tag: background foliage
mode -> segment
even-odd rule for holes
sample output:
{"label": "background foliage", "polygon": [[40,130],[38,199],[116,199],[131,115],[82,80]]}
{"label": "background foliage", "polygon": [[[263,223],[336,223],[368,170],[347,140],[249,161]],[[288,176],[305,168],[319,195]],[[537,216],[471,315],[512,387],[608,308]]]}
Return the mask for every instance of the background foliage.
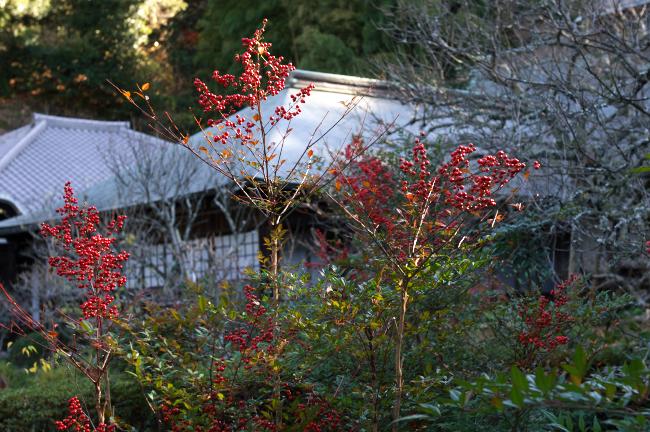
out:
{"label": "background foliage", "polygon": [[[0,122],[0,130],[15,128],[27,122],[31,111],[101,119],[132,119],[137,126],[138,118],[116,98],[107,78],[121,86],[129,86],[134,82],[151,82],[152,90],[149,94],[157,106],[166,106],[182,126],[192,126],[192,116],[187,107],[194,107],[192,78],[209,76],[213,68],[231,72],[232,55],[240,46],[240,35],[251,33],[265,16],[270,19],[268,34],[278,51],[300,68],[334,73],[372,75],[370,59],[387,54],[391,41],[378,28],[385,18],[381,8],[392,6],[395,0],[383,0],[376,2],[331,0],[315,2],[304,0],[237,1],[201,0],[186,2],[182,0],[110,0],[97,2],[82,0],[48,1],[2,0],[0,11],[0,111],[6,114]],[[15,105],[23,108],[15,113]]]}

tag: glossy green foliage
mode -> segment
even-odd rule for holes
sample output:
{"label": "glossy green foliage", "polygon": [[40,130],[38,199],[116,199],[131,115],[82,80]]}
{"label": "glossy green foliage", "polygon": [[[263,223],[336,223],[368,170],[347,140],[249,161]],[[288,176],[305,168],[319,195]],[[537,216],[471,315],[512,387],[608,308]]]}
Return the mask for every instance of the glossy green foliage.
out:
{"label": "glossy green foliage", "polygon": [[460,410],[478,418],[497,417],[502,424],[509,424],[517,430],[598,431],[602,430],[635,431],[646,430],[650,416],[650,411],[647,407],[650,387],[650,371],[643,360],[635,358],[619,366],[595,368],[584,349],[578,346],[570,359],[559,368],[545,369],[540,366],[530,373],[526,373],[514,365],[509,371],[491,375],[485,374],[472,380],[457,380],[446,396],[442,395],[433,402],[419,405],[418,414],[402,419],[407,421],[416,419],[436,424],[444,421],[444,413]]}

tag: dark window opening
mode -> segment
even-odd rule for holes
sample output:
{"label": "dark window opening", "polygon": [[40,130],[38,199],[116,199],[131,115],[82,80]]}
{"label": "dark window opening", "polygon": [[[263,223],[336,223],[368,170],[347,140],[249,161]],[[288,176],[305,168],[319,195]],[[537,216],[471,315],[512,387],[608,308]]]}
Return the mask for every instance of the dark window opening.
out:
{"label": "dark window opening", "polygon": [[2,220],[17,216],[19,213],[17,209],[11,202],[4,200],[0,200],[0,220]]}

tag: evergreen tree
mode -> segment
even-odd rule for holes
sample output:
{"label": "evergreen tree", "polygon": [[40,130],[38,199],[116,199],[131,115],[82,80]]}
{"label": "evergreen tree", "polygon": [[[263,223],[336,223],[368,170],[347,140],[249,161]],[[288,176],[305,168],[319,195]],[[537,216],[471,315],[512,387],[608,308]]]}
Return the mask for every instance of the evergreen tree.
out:
{"label": "evergreen tree", "polygon": [[240,49],[241,41],[237,35],[241,33],[251,33],[266,16],[269,20],[267,27],[267,39],[272,41],[277,52],[281,52],[300,68],[333,73],[367,75],[371,73],[371,59],[389,50],[389,40],[379,28],[385,18],[383,9],[394,5],[395,0],[384,0],[372,2],[367,0],[324,0],[317,2],[306,0],[272,0],[261,2],[254,0],[208,0],[204,18],[199,21],[200,36],[196,57],[197,70],[204,75],[215,69],[230,71],[232,55]]}
{"label": "evergreen tree", "polygon": [[155,53],[148,47],[149,36],[154,30],[148,22],[146,13],[174,14],[183,3],[179,0],[169,0],[157,3],[147,0],[108,0],[96,1],[80,0],[34,1],[9,0],[0,15],[0,96],[12,105],[27,106],[32,109],[54,114],[81,116],[106,119],[127,117],[133,111],[125,106],[123,98],[118,98],[107,80],[126,86],[132,86],[136,83],[164,79],[163,67],[159,66]]}

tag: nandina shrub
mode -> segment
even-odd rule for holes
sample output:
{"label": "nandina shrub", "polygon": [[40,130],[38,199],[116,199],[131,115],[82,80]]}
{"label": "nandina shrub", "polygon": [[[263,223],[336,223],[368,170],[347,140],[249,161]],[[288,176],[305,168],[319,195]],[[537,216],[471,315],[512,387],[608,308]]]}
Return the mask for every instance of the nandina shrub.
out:
{"label": "nandina shrub", "polygon": [[76,284],[77,288],[84,291],[85,298],[80,307],[84,319],[94,319],[99,327],[106,321],[110,321],[118,317],[118,307],[112,303],[115,299],[113,293],[116,289],[125,286],[126,278],[121,272],[124,264],[129,258],[128,252],[115,252],[113,248],[116,240],[115,234],[121,230],[126,216],[119,216],[102,227],[104,232],[100,231],[100,217],[96,207],[90,206],[83,208],[79,206],[70,182],[64,186],[64,206],[56,210],[62,217],[60,222],[54,226],[44,223],[41,227],[41,235],[45,238],[53,238],[63,253],[49,258],[49,263],[58,275]]}
{"label": "nandina shrub", "polygon": [[[478,151],[474,145],[458,145],[437,169],[433,169],[422,134],[415,141],[410,155],[400,160],[399,171],[394,171],[381,159],[364,151],[363,140],[358,137],[348,146],[340,169],[335,171],[335,199],[364,243],[367,250],[397,294],[397,302],[392,303],[397,319],[394,332],[394,378],[393,431],[399,427],[396,422],[401,416],[402,396],[405,390],[404,356],[408,346],[408,329],[413,309],[418,300],[417,286],[424,280],[435,281],[431,289],[449,284],[447,280],[431,278],[435,273],[449,269],[457,262],[482,246],[485,231],[503,217],[497,205],[496,196],[511,180],[526,168],[525,163],[500,151],[493,155],[471,156]],[[534,161],[533,168],[539,169],[539,163]]]}
{"label": "nandina shrub", "polygon": [[627,330],[621,328],[621,318],[628,313],[631,299],[624,294],[617,295],[607,292],[593,293],[586,278],[573,275],[566,280],[560,282],[548,293],[542,294],[539,287],[531,287],[525,291],[509,291],[503,288],[496,291],[487,290],[474,297],[472,309],[477,319],[476,325],[470,328],[474,335],[471,352],[475,358],[490,358],[490,363],[484,370],[500,371],[516,365],[524,371],[531,371],[539,366],[548,367],[559,366],[578,344],[598,357],[609,358],[629,346],[624,334]]}
{"label": "nandina shrub", "polygon": [[330,431],[341,430],[346,420],[330,402],[328,396],[319,394],[313,383],[305,379],[300,369],[289,368],[295,344],[300,343],[295,333],[287,327],[283,315],[271,311],[265,301],[257,296],[251,285],[244,287],[245,303],[239,313],[231,303],[228,308],[217,306],[200,295],[195,304],[179,310],[160,309],[137,328],[131,328],[133,350],[126,355],[134,365],[136,375],[147,388],[161,419],[168,423],[173,430],[238,431],[258,430],[279,431],[285,430]]}
{"label": "nandina shrub", "polygon": [[8,329],[27,329],[40,335],[49,349],[58,354],[87,378],[92,384],[94,391],[93,402],[89,405],[94,408],[95,419],[91,420],[76,396],[69,398],[69,415],[62,420],[56,420],[57,430],[112,432],[116,426],[111,419],[113,415],[108,378],[110,363],[115,351],[110,329],[119,314],[114,295],[115,290],[125,285],[127,279],[122,273],[123,266],[129,257],[128,252],[115,250],[116,234],[122,229],[125,217],[120,215],[102,225],[98,209],[93,206],[80,206],[69,181],[64,187],[63,206],[56,210],[61,219],[54,226],[43,222],[40,234],[45,238],[51,238],[61,254],[49,257],[49,264],[57,274],[77,286],[83,293],[82,302],[79,306],[81,316],[66,316],[67,322],[76,332],[70,344],[59,337],[58,324],[36,322],[0,284],[1,289],[9,303],[9,309],[14,321]]}
{"label": "nandina shrub", "polygon": [[569,338],[566,334],[576,317],[572,316],[568,309],[569,298],[566,290],[576,282],[577,276],[573,275],[567,280],[556,285],[549,296],[540,295],[534,304],[522,304],[519,308],[518,314],[521,319],[523,328],[518,337],[519,342],[522,348],[522,358],[519,365],[529,367],[535,362],[535,358],[542,352],[551,352],[569,342]]}
{"label": "nandina shrub", "polygon": [[[239,199],[265,217],[270,232],[263,240],[269,254],[262,261],[268,276],[267,287],[273,294],[274,302],[280,302],[280,251],[287,232],[282,224],[289,214],[305,197],[313,195],[322,187],[324,176],[313,174],[312,165],[317,158],[315,147],[324,139],[327,132],[316,134],[306,141],[301,152],[293,152],[287,142],[291,135],[290,121],[300,114],[314,86],[310,84],[288,95],[292,101],[274,108],[272,112],[265,112],[263,102],[285,90],[287,77],[296,68],[282,57],[271,53],[272,44],[264,40],[266,18],[250,38],[242,38],[243,52],[234,55],[234,61],[242,72],[236,75],[213,71],[210,82],[195,78],[194,86],[198,94],[198,103],[207,119],[195,119],[203,134],[202,140],[190,140],[189,133],[182,133],[168,115],[157,115],[145,93],[149,85],[138,86],[137,91],[131,92],[115,87],[124,96],[150,120],[150,126],[169,139],[184,147],[213,170],[215,174],[228,180],[239,189]],[[347,105],[342,117],[349,114],[355,105],[354,101]]]}

